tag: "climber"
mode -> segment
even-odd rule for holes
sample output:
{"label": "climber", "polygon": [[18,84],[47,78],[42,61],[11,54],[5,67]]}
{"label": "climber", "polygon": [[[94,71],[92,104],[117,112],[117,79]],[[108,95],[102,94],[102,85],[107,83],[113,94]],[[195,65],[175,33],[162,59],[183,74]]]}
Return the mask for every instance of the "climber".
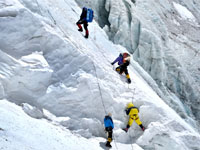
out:
{"label": "climber", "polygon": [[112,147],[110,144],[112,140],[112,135],[113,131],[112,131],[114,127],[114,124],[111,117],[113,115],[111,113],[107,113],[109,114],[105,116],[104,121],[105,131],[107,132],[108,136],[107,142],[106,145],[108,147]]}
{"label": "climber", "polygon": [[112,62],[111,65],[114,65],[117,61],[119,66],[116,68],[116,71],[120,74],[122,74],[124,72],[126,75],[127,81],[130,85],[131,81],[130,77],[128,71],[128,69],[127,68],[130,63],[130,56],[129,54],[125,52],[126,53],[121,54],[123,53],[120,53],[119,57],[116,58],[115,61]]}
{"label": "climber", "polygon": [[85,7],[83,7],[82,12],[80,18],[77,23],[76,23],[79,29],[77,30],[81,32],[83,31],[81,24],[83,24],[85,31],[85,38],[88,38],[89,37],[88,22],[92,22],[93,18],[93,10],[92,9],[88,9]]}
{"label": "climber", "polygon": [[122,129],[126,132],[127,132],[129,128],[132,124],[134,120],[135,120],[135,121],[140,127],[143,131],[145,130],[144,126],[143,126],[141,121],[140,120],[138,115],[139,111],[138,108],[133,105],[134,104],[130,102],[130,103],[127,104],[125,111],[128,116],[129,114],[129,120],[126,128]]}

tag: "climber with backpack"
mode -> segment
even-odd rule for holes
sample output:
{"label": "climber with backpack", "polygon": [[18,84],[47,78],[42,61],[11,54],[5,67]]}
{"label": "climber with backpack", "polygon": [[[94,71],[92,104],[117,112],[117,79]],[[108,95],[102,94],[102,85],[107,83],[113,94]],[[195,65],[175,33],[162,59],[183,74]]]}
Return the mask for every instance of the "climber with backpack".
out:
{"label": "climber with backpack", "polygon": [[112,139],[112,135],[113,131],[112,131],[114,127],[114,124],[112,118],[111,119],[112,114],[111,113],[107,113],[109,114],[105,116],[104,121],[105,131],[107,132],[108,136],[107,142],[105,146],[108,147],[112,147],[110,143],[111,143]]}
{"label": "climber with backpack", "polygon": [[127,68],[130,63],[130,56],[129,54],[125,52],[126,53],[120,53],[120,55],[110,64],[113,65],[114,65],[117,61],[119,66],[115,69],[119,74],[125,73],[126,75],[127,81],[130,85],[131,81],[130,77],[128,71],[128,69]]}
{"label": "climber with backpack", "polygon": [[85,31],[85,38],[88,38],[89,37],[88,22],[92,22],[94,14],[93,15],[93,10],[89,8],[83,7],[82,12],[80,18],[77,23],[76,23],[79,29],[78,30],[78,31],[83,32],[83,30],[81,24],[83,24]]}
{"label": "climber with backpack", "polygon": [[129,120],[127,125],[126,128],[122,129],[126,132],[128,132],[128,130],[132,124],[134,120],[137,124],[138,124],[143,131],[145,130],[144,126],[143,126],[141,121],[140,120],[138,115],[139,111],[139,110],[138,108],[134,106],[132,102],[131,102],[129,103],[128,103],[125,110],[126,114],[127,115],[129,116]]}

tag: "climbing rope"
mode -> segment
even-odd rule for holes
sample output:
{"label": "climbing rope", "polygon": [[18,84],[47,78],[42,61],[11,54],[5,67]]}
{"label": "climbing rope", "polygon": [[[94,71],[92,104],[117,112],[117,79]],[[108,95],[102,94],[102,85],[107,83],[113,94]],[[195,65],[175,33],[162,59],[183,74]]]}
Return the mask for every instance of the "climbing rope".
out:
{"label": "climbing rope", "polygon": [[115,139],[114,131],[113,133],[113,140],[115,144],[116,149],[118,149],[117,145],[115,141],[116,137]]}
{"label": "climbing rope", "polygon": [[107,113],[103,99],[101,90],[98,78],[96,68],[94,62],[93,63],[94,69],[96,77],[99,90],[101,98],[102,105],[104,109],[105,113],[106,115]]}
{"label": "climbing rope", "polygon": [[131,139],[130,132],[128,132],[128,134],[130,141],[132,150],[133,150],[132,140]]}
{"label": "climbing rope", "polygon": [[[130,91],[131,92],[133,90],[132,95],[133,93],[132,100],[132,104],[133,102],[135,92],[135,88],[133,89],[132,90],[129,86],[129,85],[128,83],[128,88]],[[130,138],[131,145],[132,150],[133,150],[132,140],[131,139],[132,139],[130,135],[130,132],[128,132],[129,140]]]}
{"label": "climbing rope", "polygon": [[[100,93],[102,105],[104,109],[106,115],[107,113],[106,108],[104,103],[102,94],[99,82],[96,69],[94,62],[93,63],[94,68],[97,81],[98,86]],[[115,144],[116,149],[118,149],[115,139],[115,136],[113,131],[113,140]]]}
{"label": "climbing rope", "polygon": [[132,94],[133,94],[132,99],[132,104],[133,102],[135,92],[135,88],[134,87]]}
{"label": "climbing rope", "polygon": [[[67,2],[69,1],[64,0],[65,3],[70,6],[71,5]],[[77,14],[79,14],[75,11],[77,10],[74,10],[71,6],[72,11],[76,13]]]}
{"label": "climbing rope", "polygon": [[42,16],[41,8],[37,0],[35,0],[36,3],[39,9],[40,15]]}
{"label": "climbing rope", "polygon": [[48,9],[47,11],[49,15],[53,21],[56,26],[56,21]]}

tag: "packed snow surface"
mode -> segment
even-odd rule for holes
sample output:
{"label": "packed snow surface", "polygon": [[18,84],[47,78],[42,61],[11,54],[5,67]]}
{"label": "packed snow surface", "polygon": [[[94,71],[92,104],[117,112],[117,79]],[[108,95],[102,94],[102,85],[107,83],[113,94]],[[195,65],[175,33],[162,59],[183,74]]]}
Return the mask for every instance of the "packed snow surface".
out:
{"label": "packed snow surface", "polygon": [[174,6],[183,19],[190,19],[191,21],[195,21],[195,18],[191,12],[185,7],[177,3],[173,2]]}
{"label": "packed snow surface", "polygon": [[[1,107],[0,108],[0,120],[1,124],[0,135],[0,148],[4,150],[19,150],[17,149],[25,150],[29,149],[34,150],[44,150],[42,149],[58,150],[62,149],[69,150],[79,150],[77,149],[86,150],[100,150],[104,149],[103,144],[105,143],[105,139],[101,138],[86,139],[76,134],[72,133],[68,130],[56,123],[56,121],[52,122],[45,120],[46,119],[39,120],[32,118],[23,112],[23,111],[20,107],[5,100],[1,100],[0,103]],[[122,149],[126,149],[130,148],[130,146],[123,144],[117,143],[117,148]],[[138,145],[134,144],[133,148],[137,150],[143,150]],[[116,150],[116,147],[112,148]]]}

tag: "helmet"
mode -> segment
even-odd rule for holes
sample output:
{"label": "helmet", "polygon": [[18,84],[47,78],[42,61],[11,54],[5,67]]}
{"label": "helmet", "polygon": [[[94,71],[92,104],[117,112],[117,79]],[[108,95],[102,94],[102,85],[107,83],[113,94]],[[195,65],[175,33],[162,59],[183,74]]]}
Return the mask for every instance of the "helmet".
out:
{"label": "helmet", "polygon": [[132,102],[129,102],[129,104],[128,102],[126,106],[127,108],[134,107],[134,104]]}
{"label": "helmet", "polygon": [[129,54],[125,52],[124,54],[123,52],[123,57],[125,58],[131,55],[129,55]]}
{"label": "helmet", "polygon": [[110,116],[111,118],[112,115],[109,111],[108,116]]}

